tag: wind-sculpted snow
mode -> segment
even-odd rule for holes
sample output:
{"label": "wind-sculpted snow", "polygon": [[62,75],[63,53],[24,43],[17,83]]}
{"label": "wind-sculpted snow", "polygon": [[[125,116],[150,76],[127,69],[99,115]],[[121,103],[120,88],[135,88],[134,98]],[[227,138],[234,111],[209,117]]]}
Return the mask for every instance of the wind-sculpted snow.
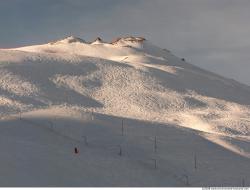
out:
{"label": "wind-sculpted snow", "polygon": [[[249,142],[250,128],[250,88],[231,79],[225,78],[192,65],[176,57],[169,51],[156,47],[143,38],[120,38],[112,43],[106,43],[99,39],[92,43],[88,43],[78,38],[68,36],[68,38],[42,45],[30,46],[5,50],[0,50],[0,115],[5,116],[27,111],[31,114],[37,110],[47,110],[57,106],[77,110],[81,112],[91,112],[108,115],[112,118],[119,117],[151,122],[161,123],[167,126],[184,127],[193,131],[207,139],[235,153],[245,157],[250,157],[250,150],[242,143],[235,143],[241,140]],[[236,140],[229,143],[228,138],[232,138]]]}
{"label": "wind-sculpted snow", "polygon": [[1,89],[10,93],[21,96],[31,96],[37,94],[39,90],[37,88],[32,82],[26,81],[26,79],[14,74],[3,69],[2,69],[0,73],[0,77]]}

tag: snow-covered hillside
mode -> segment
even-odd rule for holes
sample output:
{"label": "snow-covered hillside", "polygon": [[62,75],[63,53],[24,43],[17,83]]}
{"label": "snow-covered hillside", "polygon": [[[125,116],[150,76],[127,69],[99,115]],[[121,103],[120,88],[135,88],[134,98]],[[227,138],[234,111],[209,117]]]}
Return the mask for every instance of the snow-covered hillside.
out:
{"label": "snow-covered hillside", "polygon": [[[138,37],[129,37],[119,38],[111,43],[107,43],[98,37],[94,42],[89,43],[79,38],[71,36],[62,40],[51,42],[47,44],[0,50],[0,135],[1,139],[0,166],[0,184],[10,185],[79,186],[183,186],[228,185],[239,186],[248,183],[250,172],[250,118],[250,87],[201,69],[173,55],[170,51],[157,47],[144,38]],[[73,154],[74,147],[81,149],[79,154]]]}

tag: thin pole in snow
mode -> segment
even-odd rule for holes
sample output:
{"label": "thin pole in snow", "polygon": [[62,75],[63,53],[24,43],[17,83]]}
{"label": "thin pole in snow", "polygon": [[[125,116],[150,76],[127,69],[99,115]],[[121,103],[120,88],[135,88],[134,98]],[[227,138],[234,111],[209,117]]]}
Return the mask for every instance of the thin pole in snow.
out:
{"label": "thin pole in snow", "polygon": [[53,130],[53,122],[51,121],[49,121],[51,129]]}
{"label": "thin pole in snow", "polygon": [[64,96],[66,104],[68,103],[67,94],[66,96],[66,91],[64,91]]}
{"label": "thin pole in snow", "polygon": [[124,136],[124,123],[122,118],[122,136]]}
{"label": "thin pole in snow", "polygon": [[122,156],[122,149],[121,145],[118,145],[119,149],[119,156]]}
{"label": "thin pole in snow", "polygon": [[242,187],[245,187],[245,181],[243,177],[242,182]]}
{"label": "thin pole in snow", "polygon": [[195,152],[194,157],[194,167],[196,171],[197,168],[197,157]]}
{"label": "thin pole in snow", "polygon": [[20,108],[19,113],[19,118],[21,121],[21,113],[22,113]]}
{"label": "thin pole in snow", "polygon": [[157,160],[156,159],[152,159],[154,162],[154,168],[157,169]]}
{"label": "thin pole in snow", "polygon": [[91,115],[91,119],[93,122],[94,118],[94,115],[93,110],[92,108]]}
{"label": "thin pole in snow", "polygon": [[84,140],[86,146],[88,146],[87,136],[83,136]]}
{"label": "thin pole in snow", "polygon": [[188,175],[184,175],[184,176],[186,180],[186,185],[189,186],[189,179]]}
{"label": "thin pole in snow", "polygon": [[157,137],[155,135],[154,142],[154,151],[156,154],[157,150]]}

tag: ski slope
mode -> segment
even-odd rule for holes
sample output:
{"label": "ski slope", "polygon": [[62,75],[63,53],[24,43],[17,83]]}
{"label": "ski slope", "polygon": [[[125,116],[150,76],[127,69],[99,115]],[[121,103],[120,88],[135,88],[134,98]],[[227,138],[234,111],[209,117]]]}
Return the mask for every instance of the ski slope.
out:
{"label": "ski slope", "polygon": [[[99,38],[92,42],[87,42],[79,38],[71,36],[64,39],[45,44],[0,50],[0,137],[1,142],[0,165],[2,169],[0,173],[0,185],[5,186],[190,186],[241,186],[249,184],[250,168],[250,137],[250,87],[233,80],[225,78],[192,65],[175,56],[170,51],[157,47],[142,37],[127,37],[119,38],[111,43],[105,42]],[[73,154],[74,147],[78,147],[80,154]]]}

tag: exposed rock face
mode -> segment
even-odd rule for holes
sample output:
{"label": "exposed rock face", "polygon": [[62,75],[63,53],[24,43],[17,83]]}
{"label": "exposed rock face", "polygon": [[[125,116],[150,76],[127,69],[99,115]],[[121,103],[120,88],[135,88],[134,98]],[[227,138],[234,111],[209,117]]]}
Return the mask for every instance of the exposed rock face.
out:
{"label": "exposed rock face", "polygon": [[142,37],[138,37],[131,36],[127,37],[121,37],[117,38],[110,43],[114,44],[118,43],[122,41],[135,42],[140,42],[140,43],[145,41],[146,39]]}
{"label": "exposed rock face", "polygon": [[90,44],[101,44],[105,42],[99,37],[98,37]]}

